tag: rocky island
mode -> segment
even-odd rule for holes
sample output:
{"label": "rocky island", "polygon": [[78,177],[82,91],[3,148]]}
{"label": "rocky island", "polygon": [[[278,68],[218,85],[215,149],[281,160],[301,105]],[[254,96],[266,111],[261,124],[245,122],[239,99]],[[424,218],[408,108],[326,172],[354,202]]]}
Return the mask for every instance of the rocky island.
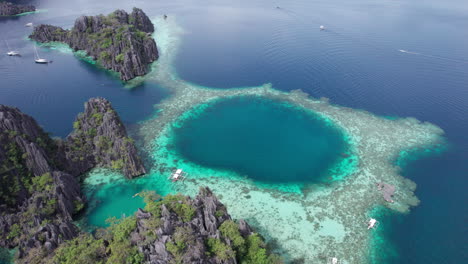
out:
{"label": "rocky island", "polygon": [[0,16],[12,16],[28,12],[32,12],[36,10],[35,6],[31,5],[27,5],[15,4],[10,2],[0,1]]}
{"label": "rocky island", "polygon": [[136,149],[132,139],[128,136],[124,125],[108,100],[101,98],[91,98],[85,105],[84,113],[80,113],[73,124],[74,130],[64,141],[59,141],[58,146],[60,156],[59,161],[67,170],[71,174],[77,176],[95,167],[106,167],[122,171],[126,177],[131,178],[144,174],[146,171]]}
{"label": "rocky island", "polygon": [[82,16],[77,19],[72,29],[68,30],[51,25],[40,25],[35,27],[33,32],[29,37],[33,40],[43,43],[50,42],[61,42],[69,45],[74,51],[83,50],[103,67],[119,73],[121,80],[127,81],[136,77],[144,75],[149,71],[148,65],[158,59],[158,51],[155,40],[151,35],[155,30],[153,25],[145,13],[140,9],[134,7],[133,12],[129,14],[123,10],[117,10],[107,16],[102,15],[94,16]]}
{"label": "rocky island", "polygon": [[107,167],[120,170],[129,178],[137,176],[146,172],[132,140],[128,137],[124,126],[108,101],[102,98],[94,98],[85,103],[85,112],[78,116],[74,130],[65,140],[53,139],[40,127],[34,119],[14,108],[0,104],[0,247],[19,247],[19,258],[25,258],[42,250],[51,251],[64,241],[78,235],[79,231],[72,222],[74,216],[85,207],[85,199],[80,190],[79,176],[94,167]]}

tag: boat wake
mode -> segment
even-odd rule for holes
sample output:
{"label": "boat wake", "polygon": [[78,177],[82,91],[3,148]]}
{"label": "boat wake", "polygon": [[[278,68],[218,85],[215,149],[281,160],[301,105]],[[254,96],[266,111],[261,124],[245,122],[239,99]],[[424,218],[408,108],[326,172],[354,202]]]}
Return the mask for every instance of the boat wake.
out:
{"label": "boat wake", "polygon": [[402,49],[398,50],[403,53],[405,53],[417,55],[422,55],[420,53],[412,52],[405,50],[400,50]]}
{"label": "boat wake", "polygon": [[400,49],[399,52],[409,54],[422,56],[424,57],[436,59],[450,61],[460,63],[468,63],[468,61],[464,60],[450,58],[438,56],[430,55],[414,52],[409,51]]}

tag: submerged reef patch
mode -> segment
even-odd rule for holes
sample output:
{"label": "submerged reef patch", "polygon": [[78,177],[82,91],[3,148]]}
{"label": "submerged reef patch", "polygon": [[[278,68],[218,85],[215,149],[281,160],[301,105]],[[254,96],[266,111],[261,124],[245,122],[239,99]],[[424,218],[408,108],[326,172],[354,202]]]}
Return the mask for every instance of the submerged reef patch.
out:
{"label": "submerged reef patch", "polygon": [[[367,222],[374,209],[384,207],[396,212],[408,212],[410,207],[417,205],[419,201],[414,194],[416,184],[400,175],[400,168],[393,162],[405,151],[430,148],[443,143],[443,130],[434,125],[421,122],[413,118],[400,118],[390,119],[376,116],[368,112],[330,104],[327,99],[316,99],[301,91],[284,92],[273,89],[270,84],[254,87],[235,88],[222,90],[199,86],[180,79],[172,66],[184,31],[177,24],[174,16],[169,15],[167,19],[159,18],[153,22],[157,27],[155,34],[158,40],[160,55],[159,60],[152,64],[153,69],[148,75],[133,80],[133,84],[140,82],[156,82],[172,91],[172,96],[155,106],[159,111],[157,117],[143,122],[131,132],[138,139],[137,143],[152,159],[152,167],[148,176],[132,181],[146,189],[152,189],[162,194],[179,192],[188,195],[196,195],[200,186],[207,186],[220,196],[220,200],[226,205],[234,218],[247,220],[271,243],[275,244],[277,253],[282,254],[288,262],[297,259],[302,259],[306,263],[325,263],[329,257],[336,257],[344,263],[369,263],[369,250],[375,230],[367,230]],[[314,113],[342,131],[350,148],[346,164],[340,163],[329,174],[335,181],[311,184],[266,183],[260,184],[231,170],[210,168],[188,161],[173,149],[174,130],[185,117],[202,113],[205,107],[223,98],[234,98],[240,96],[251,96],[285,103]],[[376,185],[379,181],[395,186],[394,203],[386,203]],[[186,181],[173,183],[167,179],[174,168],[181,168],[189,174]],[[91,172],[89,185],[98,185],[90,179],[99,178]]]}

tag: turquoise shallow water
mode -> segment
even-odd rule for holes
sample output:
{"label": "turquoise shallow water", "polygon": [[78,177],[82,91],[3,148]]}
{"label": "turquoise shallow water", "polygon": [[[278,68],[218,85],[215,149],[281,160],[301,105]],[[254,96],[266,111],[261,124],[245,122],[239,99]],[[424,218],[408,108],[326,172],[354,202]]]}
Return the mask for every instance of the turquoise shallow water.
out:
{"label": "turquoise shallow water", "polygon": [[111,217],[119,217],[133,215],[136,209],[144,207],[143,199],[139,197],[132,198],[133,195],[142,189],[144,185],[138,184],[126,179],[120,179],[112,184],[108,183],[96,186],[88,187],[86,191],[87,197],[91,203],[89,212],[87,215],[87,224],[94,226],[103,226],[107,225],[106,220]]}
{"label": "turquoise shallow water", "polygon": [[240,97],[219,101],[209,105],[200,114],[182,122],[181,127],[175,129],[174,144],[175,150],[183,157],[190,161],[207,167],[231,170],[259,181],[270,183],[314,182],[324,180],[327,170],[343,156],[346,146],[342,133],[319,116],[294,107],[290,105],[266,99],[247,97]]}

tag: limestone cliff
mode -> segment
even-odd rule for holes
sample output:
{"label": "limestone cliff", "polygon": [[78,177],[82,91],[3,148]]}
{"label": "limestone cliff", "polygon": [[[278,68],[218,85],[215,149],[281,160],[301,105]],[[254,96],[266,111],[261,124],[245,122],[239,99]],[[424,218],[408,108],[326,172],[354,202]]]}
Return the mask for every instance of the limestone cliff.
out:
{"label": "limestone cliff", "polygon": [[127,135],[125,128],[108,101],[102,98],[92,98],[85,105],[85,112],[79,115],[75,124],[75,130],[64,140],[50,138],[32,117],[22,113],[16,108],[0,105],[0,247],[19,247],[19,257],[28,263],[27,259],[42,251],[51,252],[64,241],[75,237],[79,232],[72,222],[73,216],[81,211],[85,205],[85,200],[81,192],[78,176],[96,166],[107,167],[120,170],[129,178],[145,173],[145,169],[132,141]]}
{"label": "limestone cliff", "polygon": [[33,32],[29,37],[34,40],[40,42],[50,42],[54,41],[66,43],[74,50],[84,50],[103,67],[120,73],[120,78],[125,81],[144,75],[148,72],[148,65],[159,58],[156,43],[150,34],[154,32],[154,27],[150,20],[141,9],[134,8],[131,15],[122,10],[117,10],[107,16],[102,15],[96,16],[82,16],[76,19],[73,29],[67,30],[51,25],[40,25],[34,28]]}
{"label": "limestone cliff", "polygon": [[0,105],[0,247],[20,247],[20,256],[32,248],[42,245],[52,250],[66,239],[74,237],[79,232],[71,222],[72,216],[84,207],[84,199],[81,193],[79,183],[76,178],[69,174],[60,170],[55,158],[57,147],[55,143],[38,125],[31,117],[21,113],[18,109]]}
{"label": "limestone cliff", "polygon": [[[236,222],[232,220],[225,207],[208,188],[201,188],[198,197],[192,198],[181,195],[169,195],[161,199],[152,192],[144,192],[140,195],[145,198],[146,205],[145,209],[139,209],[135,215],[115,222],[109,229],[97,231],[94,235],[83,234],[72,241],[65,243],[55,252],[55,256],[49,256],[51,263],[79,263],[74,261],[81,258],[91,262],[114,263],[141,263],[156,264],[179,263],[227,264],[244,263],[255,263],[276,264],[282,262],[278,256],[270,254],[261,236],[253,231],[245,221],[241,220]],[[78,252],[74,254],[69,252]]]}
{"label": "limestone cliff", "polygon": [[122,170],[126,177],[131,178],[138,176],[146,172],[132,139],[128,137],[125,127],[109,102],[103,98],[94,98],[85,103],[85,109],[83,113],[79,114],[74,124],[74,130],[59,147],[65,153],[63,163],[69,172],[74,175],[78,175],[94,167],[105,167]]}
{"label": "limestone cliff", "polygon": [[10,16],[17,15],[22,13],[31,12],[36,10],[35,6],[31,5],[24,5],[16,4],[9,2],[1,2],[0,0],[0,16]]}

